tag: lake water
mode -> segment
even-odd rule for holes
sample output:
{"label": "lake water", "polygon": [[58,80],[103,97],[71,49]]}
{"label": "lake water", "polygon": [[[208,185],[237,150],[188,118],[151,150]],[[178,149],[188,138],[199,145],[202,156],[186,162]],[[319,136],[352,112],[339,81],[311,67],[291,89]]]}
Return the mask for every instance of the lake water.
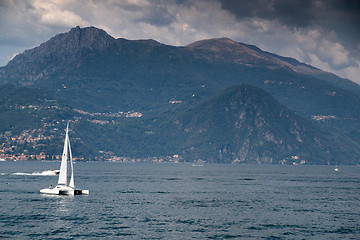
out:
{"label": "lake water", "polygon": [[39,190],[57,182],[57,176],[40,176],[33,173],[49,169],[58,169],[60,164],[56,162],[0,162],[0,238],[19,239],[360,239],[360,168],[340,166],[340,172],[335,172],[331,166],[290,166],[256,165],[207,165],[194,167],[190,164],[132,164],[99,162],[95,163],[79,162],[75,164],[75,183],[78,188],[90,190],[90,196],[51,196],[39,194]]}

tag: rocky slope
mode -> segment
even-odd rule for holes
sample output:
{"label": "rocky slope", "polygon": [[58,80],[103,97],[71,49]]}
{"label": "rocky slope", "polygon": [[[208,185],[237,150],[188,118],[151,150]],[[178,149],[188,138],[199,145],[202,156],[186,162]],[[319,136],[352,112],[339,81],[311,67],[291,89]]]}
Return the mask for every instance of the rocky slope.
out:
{"label": "rocky slope", "polygon": [[194,160],[201,158],[214,162],[229,162],[276,163],[291,161],[295,158],[299,162],[316,163],[323,163],[333,162],[340,156],[351,155],[351,150],[359,151],[359,147],[347,141],[349,145],[341,144],[336,146],[339,142],[331,139],[330,135],[320,130],[310,122],[298,116],[275,100],[272,96],[260,89],[246,85],[241,85],[228,88],[217,96],[194,106],[175,117],[171,123],[173,130],[167,132],[173,132],[175,137],[181,136],[185,142],[182,149],[182,154]]}

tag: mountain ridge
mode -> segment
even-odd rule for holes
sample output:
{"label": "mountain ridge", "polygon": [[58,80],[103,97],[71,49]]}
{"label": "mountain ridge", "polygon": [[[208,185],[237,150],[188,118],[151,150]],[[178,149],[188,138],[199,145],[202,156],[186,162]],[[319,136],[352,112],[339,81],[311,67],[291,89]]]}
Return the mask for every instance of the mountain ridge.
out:
{"label": "mountain ridge", "polygon": [[[269,68],[275,68],[288,67],[292,70],[296,72],[305,73],[316,73],[320,71],[320,70],[305,64],[301,63],[294,59],[281,57],[283,58],[281,60],[278,55],[268,53],[261,50],[257,47],[250,45],[236,42],[228,38],[218,38],[216,39],[211,39],[203,40],[187,45],[186,47],[191,49],[195,49],[201,52],[206,53],[214,53],[209,56],[204,56],[211,60],[216,61],[219,57],[219,61],[230,61],[235,63],[242,64],[249,66],[257,66],[262,64],[267,63]],[[216,53],[225,53],[227,58],[221,57],[224,55],[216,55]]]}
{"label": "mountain ridge", "polygon": [[[154,141],[153,148],[141,151],[133,147],[145,148],[132,140],[128,141],[129,152],[141,154],[156,154],[155,148],[166,155],[170,151],[162,149],[161,143],[167,135],[157,128],[165,121],[181,112],[191,108],[201,102],[205,102],[230,87],[245,84],[259,89],[271,95],[281,104],[322,131],[329,132],[336,143],[352,141],[357,145],[360,126],[360,87],[356,84],[297,61],[297,60],[262,51],[255,46],[239,43],[227,38],[204,40],[180,47],[167,45],[151,40],[128,40],[121,38],[115,39],[102,30],[93,27],[85,28],[76,27],[65,33],[57,35],[34,49],[28,50],[17,56],[5,66],[0,68],[0,83],[10,83],[45,92],[52,99],[63,102],[70,108],[84,112],[109,114],[119,112],[141,112],[142,117],[136,121],[120,123],[124,126],[128,126],[142,139],[134,138],[143,145],[147,141]],[[121,146],[109,140],[118,141],[119,126],[106,124],[103,129],[108,135],[107,145],[116,148]],[[220,130],[207,137],[222,138]],[[88,121],[112,122],[116,120],[92,119]],[[88,123],[80,126],[90,132]],[[114,149],[107,150],[120,153],[121,151]],[[97,136],[99,132],[92,132]]]}
{"label": "mountain ridge", "polygon": [[[290,57],[285,57],[262,50],[254,45],[247,44],[235,41],[225,37],[222,38],[208,39],[198,41],[184,46],[187,48],[200,50],[199,54],[203,54],[214,52],[210,56],[205,56],[208,60],[220,58],[215,53],[224,52],[230,53],[230,58],[227,56],[217,60],[221,62],[232,62],[254,67],[260,65],[263,61],[272,63],[268,67],[273,69],[278,68],[286,68],[297,73],[308,75],[324,80],[330,83],[334,83],[346,90],[353,91],[355,87],[357,93],[360,93],[359,85],[347,79],[342,78],[339,81],[339,77],[332,73],[323,71],[308,64],[302,63],[295,59]],[[248,62],[250,58],[251,62]]]}
{"label": "mountain ridge", "polygon": [[[195,58],[203,57],[210,61],[214,61],[220,57],[219,61],[231,61],[235,63],[242,64],[249,66],[256,66],[262,63],[267,62],[269,68],[279,68],[286,67],[298,73],[307,74],[313,76],[324,75],[328,76],[330,73],[324,72],[316,68],[298,61],[292,58],[279,56],[279,55],[263,51],[256,46],[237,42],[223,36],[222,38],[208,39],[198,41],[187,45],[173,48],[184,49],[197,50]],[[123,42],[128,42],[141,43],[151,47],[156,47],[160,46],[165,47],[170,45],[163,44],[151,39],[132,40],[128,40],[121,38],[116,39],[106,33],[104,30],[92,27],[81,28],[77,26],[66,33],[59,34],[53,37],[48,41],[34,48],[16,56],[7,65],[1,68],[7,67],[11,69],[13,65],[26,61],[27,58],[33,58],[34,52],[36,56],[33,60],[37,60],[42,57],[46,59],[55,54],[61,55],[63,58],[67,58],[66,62],[72,63],[71,55],[79,54],[82,49],[102,51],[114,44],[118,46]],[[226,57],[215,55],[216,52],[224,54],[225,52]],[[203,55],[205,54],[213,53],[209,56]],[[3,82],[5,78],[0,78]],[[348,90],[352,89],[348,87]]]}

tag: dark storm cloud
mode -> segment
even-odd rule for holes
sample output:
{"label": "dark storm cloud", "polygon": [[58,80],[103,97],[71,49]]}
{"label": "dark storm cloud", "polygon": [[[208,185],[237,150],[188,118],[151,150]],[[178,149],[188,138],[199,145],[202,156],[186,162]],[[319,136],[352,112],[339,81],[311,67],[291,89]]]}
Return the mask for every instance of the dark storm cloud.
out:
{"label": "dark storm cloud", "polygon": [[342,23],[337,21],[346,21],[347,24],[352,24],[358,26],[360,25],[360,1],[356,0],[330,0],[326,1],[312,0],[256,0],[248,1],[226,0],[219,0],[223,9],[228,11],[240,20],[246,18],[259,18],[269,20],[276,20],[285,25],[291,27],[306,27],[315,24],[328,22],[332,24],[335,19],[338,25]]}
{"label": "dark storm cloud", "polygon": [[220,0],[222,8],[230,12],[237,18],[241,20],[245,18],[259,18],[269,20],[277,20],[286,25],[298,27],[303,27],[309,25],[313,21],[314,15],[314,1],[310,0],[294,0],[290,1],[286,0],[259,0],[247,1],[225,0]]}
{"label": "dark storm cloud", "polygon": [[[348,60],[346,64],[350,66],[355,66],[359,63],[355,62],[360,56],[360,0],[256,0],[248,1],[226,0],[217,0],[221,3],[221,8],[233,15],[240,22],[244,20],[255,19],[259,19],[278,22],[283,26],[291,30],[306,30],[317,29],[323,32],[329,32],[328,36],[334,41],[338,42],[345,47],[354,58]],[[334,64],[334,61],[329,61],[329,65],[336,70],[345,66],[340,64]],[[323,52],[322,59],[326,61],[325,52]]]}

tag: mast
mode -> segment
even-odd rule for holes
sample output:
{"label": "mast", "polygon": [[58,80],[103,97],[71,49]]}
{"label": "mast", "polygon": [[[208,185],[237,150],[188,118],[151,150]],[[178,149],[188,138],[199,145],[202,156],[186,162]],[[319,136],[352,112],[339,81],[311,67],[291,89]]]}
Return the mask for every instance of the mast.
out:
{"label": "mast", "polygon": [[69,144],[68,129],[68,122],[67,125],[66,134],[65,138],[63,151],[61,164],[60,168],[60,172],[58,181],[58,185],[67,185],[67,167],[68,149]]}

